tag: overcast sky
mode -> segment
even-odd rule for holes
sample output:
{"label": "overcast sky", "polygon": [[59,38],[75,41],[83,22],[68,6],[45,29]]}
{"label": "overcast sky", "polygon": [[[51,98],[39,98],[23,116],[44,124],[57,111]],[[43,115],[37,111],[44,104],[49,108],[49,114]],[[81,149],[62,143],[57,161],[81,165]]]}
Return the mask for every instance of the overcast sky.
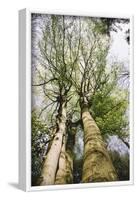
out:
{"label": "overcast sky", "polygon": [[120,24],[120,28],[121,26],[122,30],[117,29],[117,32],[111,31],[111,39],[112,41],[111,46],[109,52],[108,59],[111,63],[112,60],[116,60],[120,62],[123,62],[126,67],[128,67],[129,57],[129,46],[126,40],[125,39],[125,31],[128,30],[129,26],[129,24]]}

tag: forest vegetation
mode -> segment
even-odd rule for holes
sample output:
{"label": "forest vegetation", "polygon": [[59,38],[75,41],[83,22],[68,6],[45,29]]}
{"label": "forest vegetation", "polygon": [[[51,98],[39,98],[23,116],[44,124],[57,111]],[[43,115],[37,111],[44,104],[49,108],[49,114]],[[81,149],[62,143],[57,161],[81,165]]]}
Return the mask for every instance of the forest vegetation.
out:
{"label": "forest vegetation", "polygon": [[[129,132],[129,79],[130,75],[128,67],[122,62],[118,62],[116,58],[108,62],[109,51],[112,44],[111,33],[122,29],[122,24],[129,24],[129,19],[100,18],[36,14],[32,14],[32,123],[31,152],[32,160],[31,169],[32,185],[45,185],[64,184],[79,183],[100,182],[129,180],[129,153],[130,149]],[[118,150],[111,149],[110,140],[114,143],[114,138],[122,144],[123,148],[128,150],[121,154]],[[130,46],[129,28],[125,33],[125,42]]]}

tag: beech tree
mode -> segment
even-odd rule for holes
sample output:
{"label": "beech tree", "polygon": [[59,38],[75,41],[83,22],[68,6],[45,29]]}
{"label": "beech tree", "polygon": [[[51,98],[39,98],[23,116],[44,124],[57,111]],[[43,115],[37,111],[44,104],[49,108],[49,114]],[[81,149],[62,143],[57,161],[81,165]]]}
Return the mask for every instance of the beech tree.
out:
{"label": "beech tree", "polygon": [[[114,168],[108,153],[106,147],[99,129],[95,121],[92,116],[92,114],[90,111],[90,107],[92,104],[92,99],[97,91],[102,89],[103,85],[109,80],[109,74],[105,73],[106,69],[106,58],[108,47],[108,39],[101,36],[94,30],[93,22],[87,20],[86,26],[91,27],[87,30],[86,35],[81,38],[81,45],[80,66],[78,69],[80,73],[79,78],[74,81],[76,90],[79,96],[79,101],[81,112],[81,117],[83,125],[84,133],[84,154],[83,163],[82,182],[86,182],[111,181],[117,180],[117,176]],[[86,41],[85,39],[86,36]]]}
{"label": "beech tree", "polygon": [[[75,36],[74,32],[76,32],[74,24],[71,25],[74,20],[73,18],[74,17],[70,18],[70,22],[65,23],[65,16],[51,16],[50,20],[47,23],[45,29],[43,33],[43,38],[39,45],[40,49],[41,55],[40,61],[45,73],[44,78],[39,71],[40,76],[39,79],[44,82],[33,84],[33,86],[39,86],[43,88],[44,95],[46,99],[50,101],[47,106],[47,101],[45,107],[41,110],[40,115],[50,106],[53,104],[55,106],[55,110],[53,112],[51,117],[51,121],[55,120],[55,126],[53,130],[54,134],[53,140],[49,150],[47,154],[43,165],[42,176],[43,181],[42,181],[41,185],[59,183],[66,183],[65,176],[66,171],[64,168],[72,167],[72,163],[71,166],[67,164],[67,160],[71,160],[69,152],[66,154],[65,145],[66,147],[66,120],[67,110],[66,112],[67,103],[73,94],[70,91],[72,83],[67,81],[71,79],[71,78],[75,65],[77,61],[77,57],[79,49],[79,40],[77,40],[71,44],[70,38]],[[71,64],[71,70],[67,74],[69,68]],[[80,37],[76,35],[77,38]],[[58,166],[58,171],[56,170]],[[67,31],[68,33],[66,37]]]}

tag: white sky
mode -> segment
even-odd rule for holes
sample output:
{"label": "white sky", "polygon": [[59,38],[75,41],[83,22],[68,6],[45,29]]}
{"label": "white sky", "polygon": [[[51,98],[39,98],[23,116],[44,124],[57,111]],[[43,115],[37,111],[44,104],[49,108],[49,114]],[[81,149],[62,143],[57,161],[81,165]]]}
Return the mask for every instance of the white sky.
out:
{"label": "white sky", "polygon": [[126,67],[128,67],[129,57],[129,46],[126,40],[125,39],[125,32],[129,27],[129,25],[127,24],[122,24],[119,26],[123,29],[121,30],[117,29],[117,32],[111,31],[111,33],[112,43],[109,51],[108,60],[109,61],[115,60],[119,62],[123,62],[124,63]]}

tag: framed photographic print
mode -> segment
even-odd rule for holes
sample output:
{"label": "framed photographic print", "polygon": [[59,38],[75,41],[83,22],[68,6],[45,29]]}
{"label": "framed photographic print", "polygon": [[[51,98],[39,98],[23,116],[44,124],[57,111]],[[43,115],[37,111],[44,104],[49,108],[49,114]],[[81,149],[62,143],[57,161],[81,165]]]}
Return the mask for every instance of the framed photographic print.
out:
{"label": "framed photographic print", "polygon": [[63,13],[40,11],[32,11],[25,9],[19,12],[19,106],[20,110],[19,119],[19,176],[20,188],[26,191],[40,190],[93,187],[104,186],[127,185],[133,183],[133,53],[133,20],[131,16],[110,16],[98,14],[67,13]]}

